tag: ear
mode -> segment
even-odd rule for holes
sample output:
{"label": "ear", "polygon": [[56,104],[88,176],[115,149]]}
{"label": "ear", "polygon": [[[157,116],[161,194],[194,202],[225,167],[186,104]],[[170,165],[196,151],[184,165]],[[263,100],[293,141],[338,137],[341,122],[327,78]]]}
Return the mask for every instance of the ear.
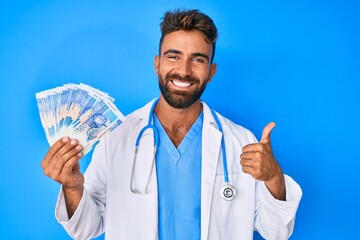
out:
{"label": "ear", "polygon": [[160,66],[159,67],[160,62],[160,58],[157,54],[154,58],[154,66],[156,74],[157,76],[159,74],[159,70]]}
{"label": "ear", "polygon": [[211,63],[209,75],[208,82],[210,82],[212,78],[215,74],[217,70],[217,65],[218,64],[214,63],[212,65]]}

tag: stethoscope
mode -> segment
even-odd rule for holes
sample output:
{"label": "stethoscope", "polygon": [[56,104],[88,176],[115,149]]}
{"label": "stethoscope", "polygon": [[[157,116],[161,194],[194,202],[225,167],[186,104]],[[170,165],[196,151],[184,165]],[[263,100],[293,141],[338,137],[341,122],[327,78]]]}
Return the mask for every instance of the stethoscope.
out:
{"label": "stethoscope", "polygon": [[[151,107],[147,125],[141,129],[136,139],[135,145],[133,165],[132,168],[130,186],[131,191],[136,194],[147,194],[151,178],[151,175],[154,167],[155,161],[155,157],[158,145],[159,139],[159,134],[157,128],[152,124],[154,109],[159,100],[160,99],[156,99]],[[136,189],[133,185],[138,150],[141,139],[144,133],[144,132],[149,129],[153,131],[154,143],[153,157],[145,188],[141,190]],[[236,190],[229,182],[227,167],[226,152],[222,127],[218,118],[214,110],[210,109],[212,114],[218,127],[218,130],[222,133],[221,146],[222,157],[223,163],[224,179],[224,183],[220,190],[220,194],[223,199],[229,201],[233,200],[236,195]]]}

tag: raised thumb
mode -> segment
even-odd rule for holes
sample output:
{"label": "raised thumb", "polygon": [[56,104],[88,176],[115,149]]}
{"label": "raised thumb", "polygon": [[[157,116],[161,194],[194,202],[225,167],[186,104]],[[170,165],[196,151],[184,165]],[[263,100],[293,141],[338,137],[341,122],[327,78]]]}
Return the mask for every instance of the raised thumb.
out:
{"label": "raised thumb", "polygon": [[275,126],[276,125],[275,122],[269,122],[271,123],[267,124],[263,130],[262,135],[260,142],[263,143],[270,143],[270,136],[271,132]]}

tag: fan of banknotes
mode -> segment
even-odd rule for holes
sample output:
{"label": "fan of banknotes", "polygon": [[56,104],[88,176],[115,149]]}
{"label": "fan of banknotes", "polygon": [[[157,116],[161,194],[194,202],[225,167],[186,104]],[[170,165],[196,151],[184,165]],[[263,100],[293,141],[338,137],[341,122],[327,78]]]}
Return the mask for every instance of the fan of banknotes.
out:
{"label": "fan of banknotes", "polygon": [[84,148],[82,152],[85,155],[103,138],[105,134],[113,130],[122,123],[125,119],[124,115],[118,110],[114,104],[114,100],[106,93],[85,84],[66,84],[62,86],[36,93],[36,97],[41,121],[43,127],[50,146],[62,137],[66,136],[77,139]]}

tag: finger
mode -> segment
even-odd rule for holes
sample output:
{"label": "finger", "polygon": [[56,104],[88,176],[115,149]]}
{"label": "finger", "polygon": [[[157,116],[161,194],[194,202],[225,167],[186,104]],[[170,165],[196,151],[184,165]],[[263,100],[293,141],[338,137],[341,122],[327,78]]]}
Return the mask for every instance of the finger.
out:
{"label": "finger", "polygon": [[242,149],[243,154],[245,152],[253,152],[255,149],[255,145],[258,143],[252,143],[254,144],[249,144],[242,148]]}
{"label": "finger", "polygon": [[255,179],[260,180],[264,179],[264,176],[262,170],[258,168],[250,166],[243,166],[242,168],[243,172],[250,175]]}
{"label": "finger", "polygon": [[54,143],[50,148],[46,154],[41,164],[43,169],[47,166],[56,153],[64,146],[70,141],[69,137],[63,137]]}
{"label": "finger", "polygon": [[258,151],[254,152],[245,152],[240,155],[240,158],[244,160],[253,160],[253,161],[262,159],[262,158],[264,154],[262,152]]}
{"label": "finger", "polygon": [[263,152],[265,149],[265,147],[263,143],[252,143],[254,144],[249,144],[244,147],[243,147],[242,151],[243,153],[248,152]]}
{"label": "finger", "polygon": [[58,150],[57,154],[56,152],[52,159],[54,160],[58,160],[59,159],[64,155],[68,153],[70,151],[78,146],[78,141],[75,139],[71,139],[68,143]]}
{"label": "finger", "polygon": [[261,155],[261,153],[256,153],[256,156],[252,158],[244,158],[240,160],[240,164],[243,166],[250,166],[254,168],[261,168],[262,164]]}
{"label": "finger", "polygon": [[58,175],[59,174],[62,172],[64,167],[70,159],[71,160],[74,156],[78,156],[79,153],[81,153],[82,147],[79,145],[78,145],[75,147],[68,151],[64,154],[56,161],[55,162],[54,160],[55,164],[53,168],[54,174]]}
{"label": "finger", "polygon": [[243,160],[251,160],[252,156],[251,152],[244,152],[240,154],[240,159]]}
{"label": "finger", "polygon": [[244,166],[253,167],[252,164],[252,160],[250,159],[242,159],[241,158],[240,163],[243,168]]}
{"label": "finger", "polygon": [[270,122],[263,130],[262,136],[260,142],[263,143],[270,143],[270,136],[271,132],[275,126],[276,125],[275,122]]}
{"label": "finger", "polygon": [[253,167],[249,166],[243,166],[242,168],[243,172],[250,175],[254,177],[255,172]]}
{"label": "finger", "polygon": [[74,168],[74,167],[82,157],[83,156],[81,152],[71,157],[64,165],[61,172],[61,175],[65,176],[69,176],[73,170]]}

